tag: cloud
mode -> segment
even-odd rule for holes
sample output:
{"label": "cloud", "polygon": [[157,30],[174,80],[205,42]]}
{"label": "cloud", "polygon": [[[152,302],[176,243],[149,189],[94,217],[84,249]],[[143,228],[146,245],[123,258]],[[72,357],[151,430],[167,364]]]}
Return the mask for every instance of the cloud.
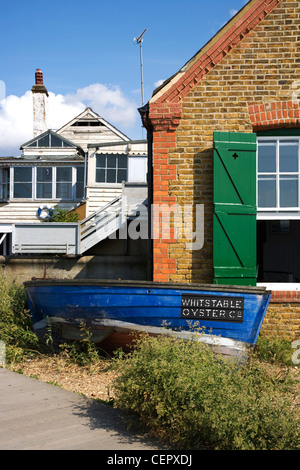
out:
{"label": "cloud", "polygon": [[160,86],[164,83],[165,80],[161,79],[157,81],[154,83],[155,88],[159,87]]}
{"label": "cloud", "polygon": [[[47,111],[47,126],[51,129],[58,129],[84,110],[86,107],[90,107],[102,117],[117,127],[121,129],[129,130],[135,125],[138,118],[137,105],[126,97],[118,86],[113,86],[109,87],[102,84],[96,83],[80,89],[73,93],[65,95],[49,92]],[[19,146],[33,137],[33,118],[32,93],[28,90],[23,96],[19,97],[12,95],[0,100],[0,156],[16,156],[20,154]]]}
{"label": "cloud", "polygon": [[230,16],[232,16],[232,17],[236,15],[238,12],[238,10],[234,9],[230,9],[229,14],[230,12]]}

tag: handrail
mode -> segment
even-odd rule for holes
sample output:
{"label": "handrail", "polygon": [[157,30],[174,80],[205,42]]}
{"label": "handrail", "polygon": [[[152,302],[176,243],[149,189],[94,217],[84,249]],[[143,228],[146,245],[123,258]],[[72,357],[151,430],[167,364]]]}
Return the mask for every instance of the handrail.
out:
{"label": "handrail", "polygon": [[96,232],[102,229],[107,224],[117,216],[119,216],[121,211],[121,207],[120,207],[118,212],[114,213],[110,212],[111,213],[107,213],[100,218],[93,224],[86,225],[86,226],[82,228],[81,233],[81,239],[85,238],[94,232]]}
{"label": "handrail", "polygon": [[107,204],[99,209],[95,212],[90,215],[81,221],[80,220],[80,225],[83,225],[88,221],[92,219],[100,213],[104,211],[115,203],[122,198],[122,195],[119,195]]}

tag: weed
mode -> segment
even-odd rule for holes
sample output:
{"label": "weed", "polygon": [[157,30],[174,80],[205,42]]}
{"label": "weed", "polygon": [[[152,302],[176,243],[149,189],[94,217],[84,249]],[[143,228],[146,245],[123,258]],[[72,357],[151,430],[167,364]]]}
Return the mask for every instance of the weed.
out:
{"label": "weed", "polygon": [[99,355],[97,349],[95,345],[91,340],[92,333],[89,330],[85,323],[82,321],[80,324],[81,339],[77,341],[73,341],[72,343],[64,343],[60,345],[60,347],[64,355],[68,357],[71,362],[80,365],[86,365],[96,363],[99,359]]}
{"label": "weed", "polygon": [[138,414],[151,431],[179,447],[195,449],[205,447],[230,450],[251,450],[294,449],[299,443],[299,429],[292,408],[292,404],[282,392],[284,385],[273,377],[266,375],[259,362],[252,361],[244,367],[239,367],[234,363],[213,352],[207,345],[191,341],[175,340],[166,336],[156,338],[146,336],[136,341],[136,346],[132,352],[124,358],[115,358],[120,373],[115,385],[115,405]]}
{"label": "weed", "polygon": [[23,358],[25,351],[36,350],[38,346],[39,340],[32,330],[32,324],[30,315],[28,310],[25,309],[26,300],[25,291],[22,285],[18,285],[17,283],[8,281],[5,276],[2,267],[0,273],[0,339],[5,343],[6,349],[6,358],[7,362],[18,361]]}
{"label": "weed", "polygon": [[291,341],[284,338],[278,337],[273,337],[269,338],[265,336],[259,336],[257,343],[255,347],[254,354],[262,360],[271,363],[275,364],[292,365],[292,354]]}
{"label": "weed", "polygon": [[78,222],[79,218],[79,214],[73,211],[68,211],[70,210],[60,208],[58,205],[55,205],[48,219],[46,219],[46,222]]}

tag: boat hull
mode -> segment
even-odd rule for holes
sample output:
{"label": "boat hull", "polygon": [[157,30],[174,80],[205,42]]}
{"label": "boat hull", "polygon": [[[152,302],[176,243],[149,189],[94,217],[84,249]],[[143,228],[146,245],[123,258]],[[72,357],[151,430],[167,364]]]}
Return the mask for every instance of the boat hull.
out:
{"label": "boat hull", "polygon": [[222,341],[233,347],[243,348],[255,345],[270,299],[270,293],[261,288],[192,284],[166,284],[138,281],[66,280],[35,280],[24,283],[33,322],[36,329],[44,327],[47,320],[61,326],[62,336],[74,340],[78,334],[78,326],[82,320],[92,332],[96,342],[113,346],[123,346],[128,340],[129,333],[146,331],[151,334],[165,333],[186,338],[200,333],[208,342],[212,338],[218,342]]}

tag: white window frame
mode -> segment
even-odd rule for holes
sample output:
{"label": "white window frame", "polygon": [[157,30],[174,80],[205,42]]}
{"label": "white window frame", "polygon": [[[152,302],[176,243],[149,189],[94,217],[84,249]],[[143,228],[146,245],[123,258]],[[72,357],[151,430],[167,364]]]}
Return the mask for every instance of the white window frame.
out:
{"label": "white window frame", "polygon": [[[272,136],[258,136],[257,139],[257,204],[258,206],[258,183],[260,175],[271,175],[275,176],[276,182],[276,207],[267,207],[257,206],[257,218],[258,220],[271,219],[275,220],[286,219],[300,219],[300,136],[278,136],[274,135]],[[298,143],[298,172],[279,172],[279,143],[285,141],[294,141]],[[294,175],[298,177],[298,206],[292,207],[280,207],[280,176],[285,176]],[[266,143],[269,141],[276,141],[276,168],[275,172],[258,172],[258,151],[259,143]]]}
{"label": "white window frame", "polygon": [[[27,165],[29,166],[21,165],[16,165],[10,168],[10,200],[17,201],[65,201],[82,200],[76,197],[76,187],[77,179],[76,181],[77,171],[77,166],[67,165],[62,166],[44,165],[43,168],[47,167],[52,168],[52,198],[37,198],[37,168],[41,168],[43,166],[37,166]],[[14,167],[32,167],[32,198],[14,198]],[[72,197],[68,199],[65,198],[63,199],[56,197],[57,168],[72,168],[72,181],[70,182],[72,185]]]}
{"label": "white window frame", "polygon": [[[6,166],[7,167],[1,167],[0,170],[0,201],[8,201],[10,198],[10,168]],[[7,171],[8,175],[8,181],[4,181],[4,172]],[[7,189],[7,197],[4,196],[5,190],[4,191],[5,186]]]}
{"label": "white window frame", "polygon": [[[111,156],[122,157],[120,156],[125,156],[127,160],[126,175],[125,183],[126,182],[128,181],[128,168],[129,162],[128,155],[126,154],[118,154],[116,153],[112,154],[106,153],[100,154],[102,153],[96,153],[95,164],[95,184],[98,186],[103,185],[107,185],[116,187],[120,187],[122,184],[122,182],[107,182],[107,169],[111,169],[115,170],[117,176],[118,166],[118,161],[117,159],[117,164],[115,168],[111,168],[107,167],[107,157]],[[97,159],[98,155],[99,157],[102,155],[106,156],[106,166],[105,168],[101,168],[97,167]],[[103,169],[105,172],[105,181],[99,182],[101,181],[97,181],[97,169]]]}

